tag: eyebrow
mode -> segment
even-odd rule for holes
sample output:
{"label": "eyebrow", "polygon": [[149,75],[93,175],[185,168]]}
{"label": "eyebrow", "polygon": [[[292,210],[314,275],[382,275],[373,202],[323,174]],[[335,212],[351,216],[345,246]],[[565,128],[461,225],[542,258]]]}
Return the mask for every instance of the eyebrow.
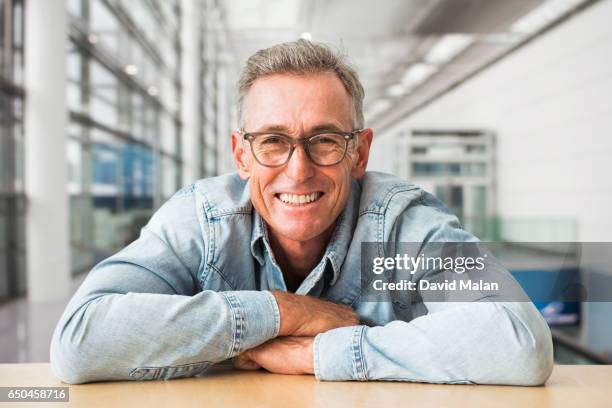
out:
{"label": "eyebrow", "polygon": [[[331,123],[324,123],[315,126],[311,128],[309,133],[314,133],[324,131],[344,132],[344,130],[340,128],[336,125]],[[276,132],[288,134],[290,133],[289,127],[282,125],[264,125],[256,132]]]}

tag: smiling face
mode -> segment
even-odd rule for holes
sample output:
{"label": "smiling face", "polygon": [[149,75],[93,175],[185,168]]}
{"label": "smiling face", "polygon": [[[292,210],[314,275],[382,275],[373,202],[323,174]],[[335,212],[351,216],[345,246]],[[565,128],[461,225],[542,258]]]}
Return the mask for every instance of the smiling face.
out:
{"label": "smiling face", "polygon": [[[358,137],[357,147],[350,144],[346,157],[338,164],[327,167],[318,166],[311,162],[301,145],[297,146],[290,159],[284,166],[272,168],[259,164],[252,155],[248,141],[242,141],[242,134],[234,132],[232,142],[233,154],[240,176],[245,179],[250,179],[251,199],[255,208],[267,223],[271,234],[280,241],[288,240],[301,242],[328,237],[348,198],[351,177],[356,178],[362,177],[365,171],[372,135],[371,129],[365,129]],[[333,72],[307,75],[278,74],[257,79],[249,89],[245,102],[245,132],[262,132],[271,131],[285,134],[295,138],[302,138],[323,130],[347,132],[354,130],[354,114],[350,97],[338,77]]]}

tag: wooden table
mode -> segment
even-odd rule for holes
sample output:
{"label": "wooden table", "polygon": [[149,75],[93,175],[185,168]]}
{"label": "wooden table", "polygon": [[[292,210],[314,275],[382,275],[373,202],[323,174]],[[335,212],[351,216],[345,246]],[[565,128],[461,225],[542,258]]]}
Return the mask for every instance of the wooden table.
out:
{"label": "wooden table", "polygon": [[[311,376],[293,376],[272,374],[261,371],[253,372],[237,371],[229,367],[223,367],[211,370],[206,377],[166,381],[97,383],[70,386],[70,403],[0,403],[2,407],[42,406],[107,407],[170,407],[174,408],[223,406],[228,407],[370,407],[383,408],[399,406],[431,407],[454,406],[539,407],[612,407],[612,366],[557,366],[545,387],[486,386],[482,385],[443,385],[391,382],[319,382]],[[0,369],[0,386],[67,386],[53,376],[48,364],[1,364]]]}

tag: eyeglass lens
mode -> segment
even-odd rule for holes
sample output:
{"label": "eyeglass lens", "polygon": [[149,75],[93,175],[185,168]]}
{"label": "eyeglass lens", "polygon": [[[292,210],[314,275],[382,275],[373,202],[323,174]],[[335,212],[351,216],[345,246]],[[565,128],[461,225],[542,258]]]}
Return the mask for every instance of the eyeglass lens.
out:
{"label": "eyeglass lens", "polygon": [[[321,134],[308,139],[306,143],[306,149],[312,161],[319,165],[332,165],[337,163],[343,158],[347,146],[347,142],[343,136],[338,134]],[[281,165],[288,161],[292,146],[291,142],[285,137],[278,135],[271,134],[267,135],[259,135],[252,141],[253,145],[253,151],[258,161],[265,165],[274,166]]]}

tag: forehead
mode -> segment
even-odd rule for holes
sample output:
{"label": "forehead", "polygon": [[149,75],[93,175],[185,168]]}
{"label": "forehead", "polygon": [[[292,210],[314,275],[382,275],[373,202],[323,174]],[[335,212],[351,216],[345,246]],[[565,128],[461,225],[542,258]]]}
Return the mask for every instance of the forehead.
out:
{"label": "forehead", "polygon": [[267,126],[282,126],[297,132],[306,131],[323,123],[330,123],[348,131],[352,126],[353,120],[353,112],[351,99],[340,79],[333,73],[319,73],[304,75],[282,74],[273,75],[257,79],[252,85],[245,98],[245,127],[250,131],[255,131]]}

